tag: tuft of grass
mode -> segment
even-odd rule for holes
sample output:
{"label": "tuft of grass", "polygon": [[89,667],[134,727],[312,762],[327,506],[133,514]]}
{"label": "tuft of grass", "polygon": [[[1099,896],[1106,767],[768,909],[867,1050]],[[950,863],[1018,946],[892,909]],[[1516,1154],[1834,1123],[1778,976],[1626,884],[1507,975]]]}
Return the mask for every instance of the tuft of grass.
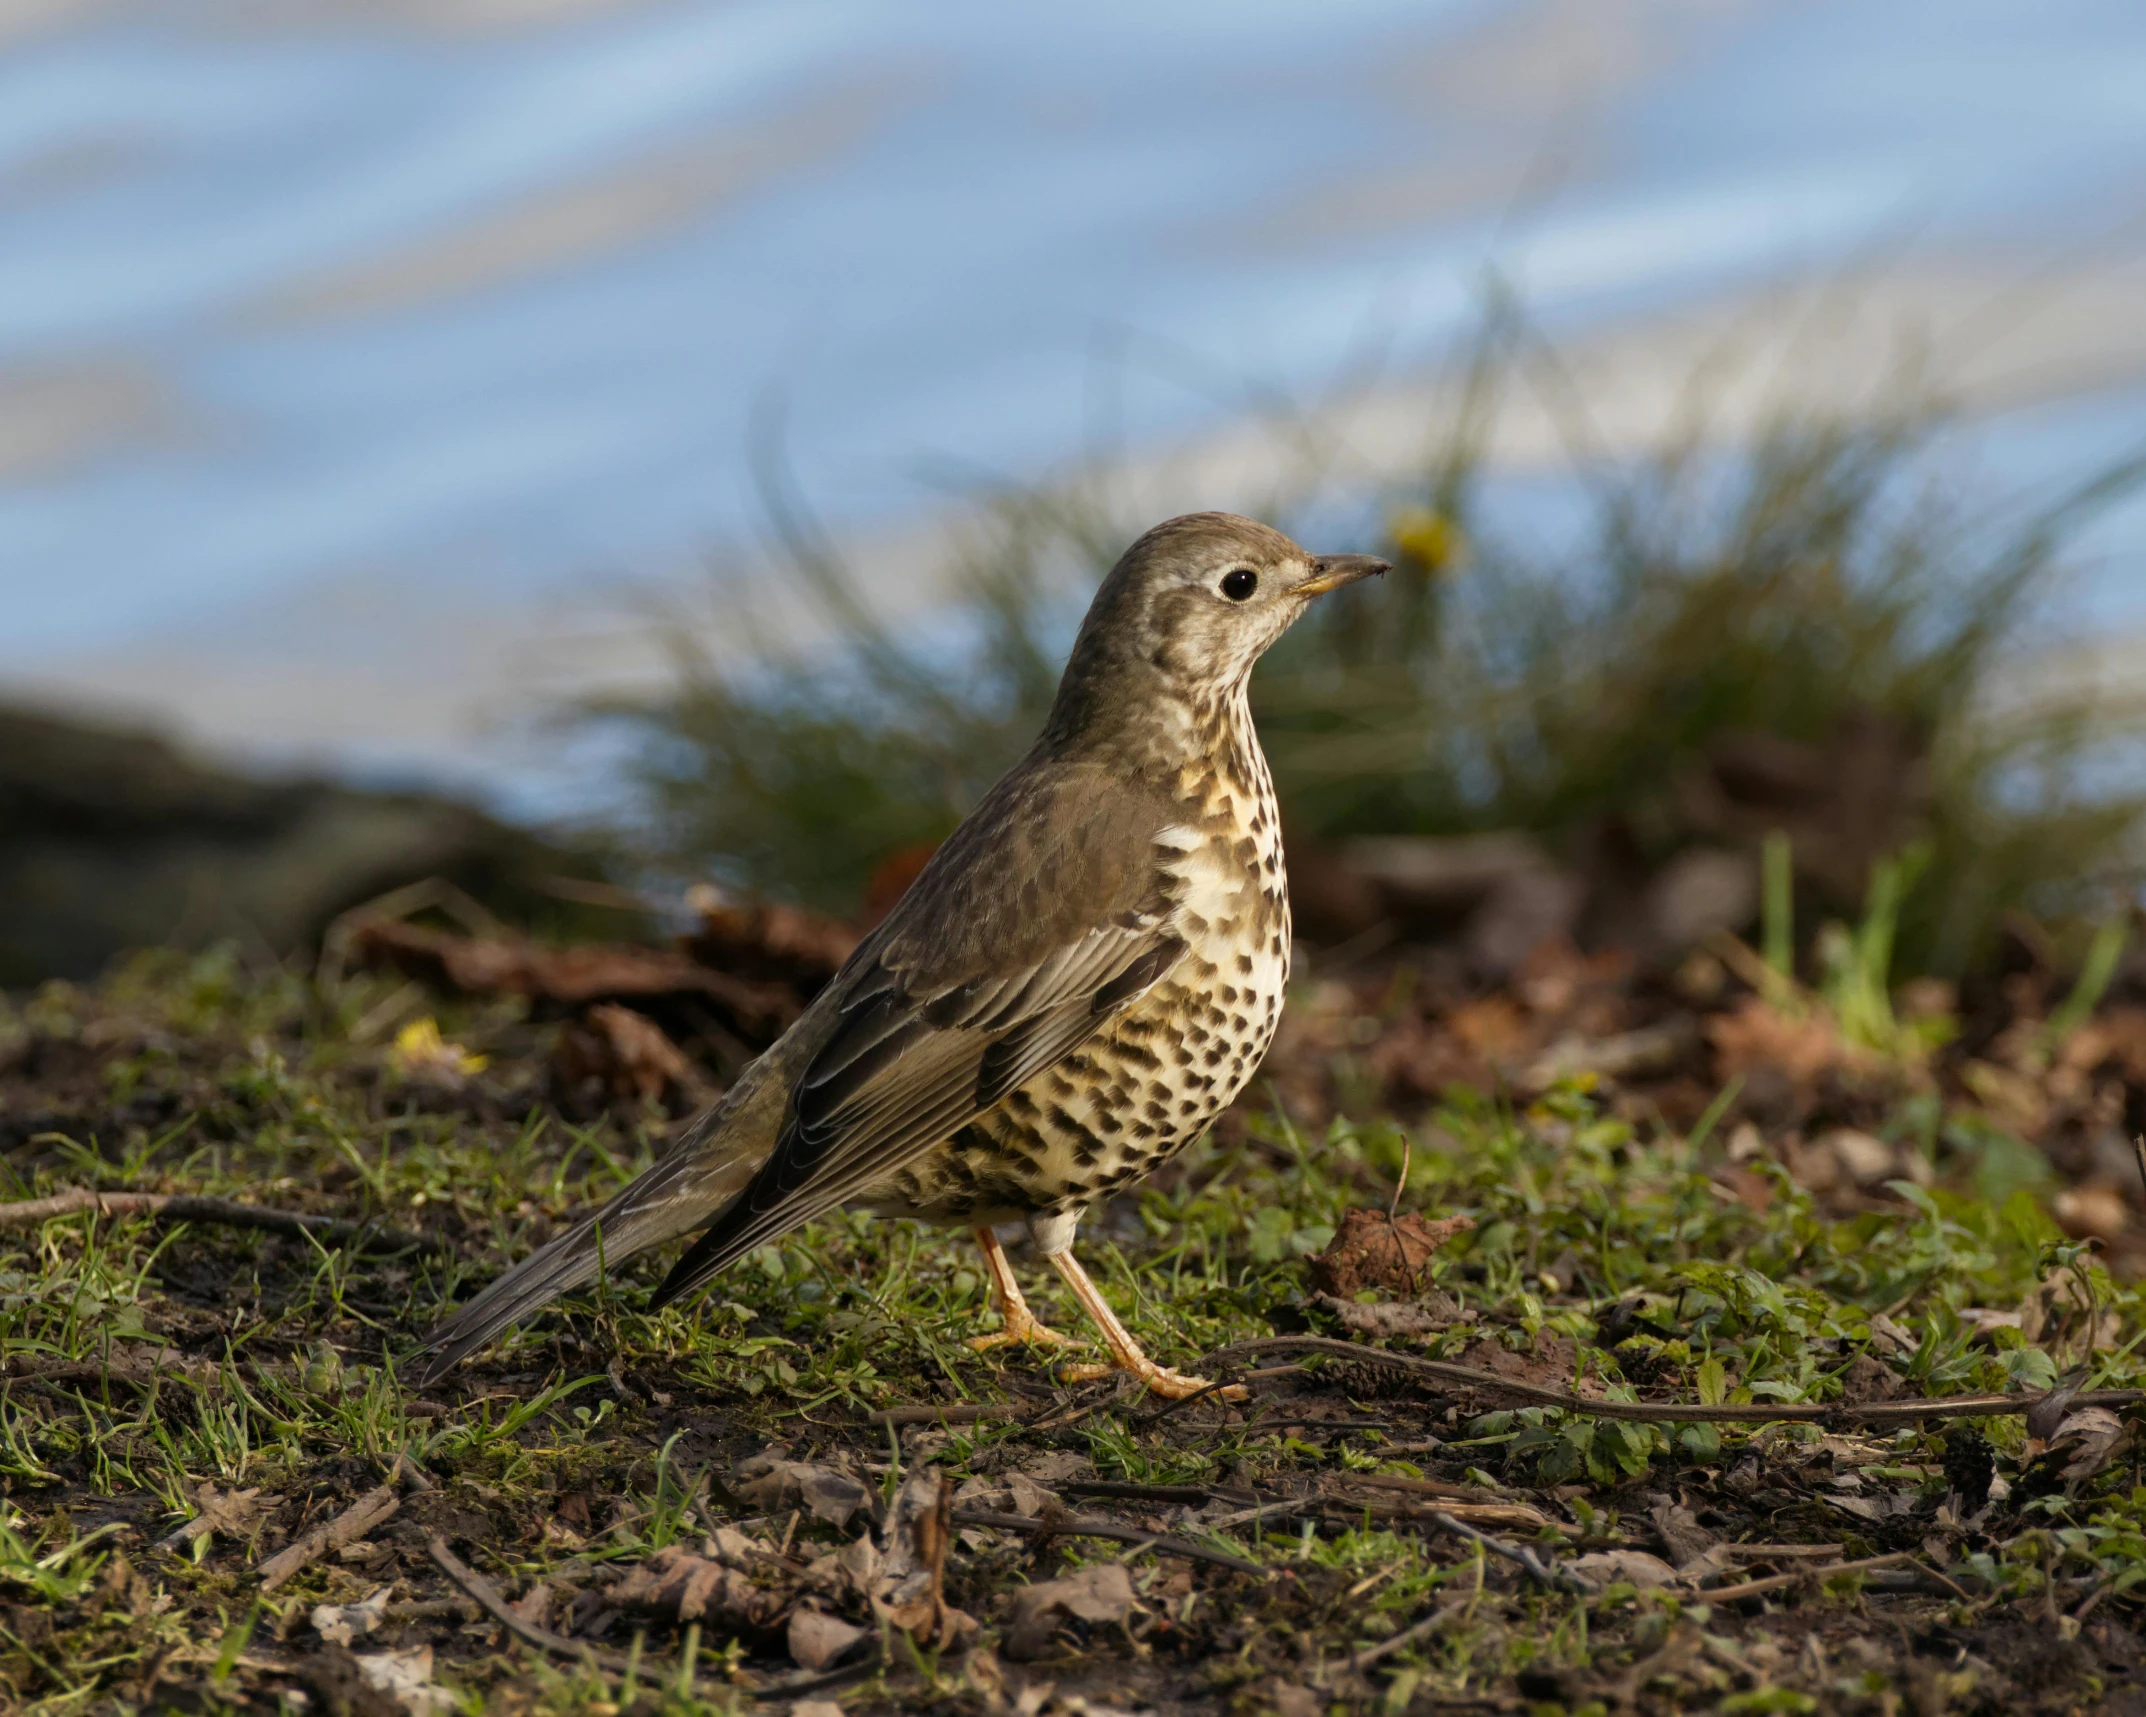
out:
{"label": "tuft of grass", "polygon": [[[2078,689],[2003,696],[2079,526],[2146,474],[2146,462],[2111,469],[2025,516],[1992,512],[1934,478],[1943,414],[1918,408],[1848,420],[1788,419],[1726,454],[1682,440],[1631,462],[1579,461],[1556,502],[1579,526],[1545,542],[1533,501],[1482,467],[1483,430],[1512,371],[1515,342],[1494,332],[1474,357],[1459,418],[1414,480],[1336,508],[1315,447],[1269,511],[1323,548],[1373,548],[1397,563],[1396,577],[1318,610],[1274,651],[1255,677],[1255,704],[1292,832],[1306,837],[1525,829],[1576,856],[1613,837],[1648,866],[1699,839],[1681,805],[1687,782],[1723,742],[1758,736],[1841,756],[1868,733],[1904,753],[1896,824],[1853,865],[1803,876],[1835,914],[1855,911],[1881,853],[1915,840],[1927,851],[1925,882],[1899,914],[1902,968],[1956,975],[1986,955],[2006,911],[2071,912],[2137,880],[2146,791],[2085,784],[2113,744],[2146,734],[2146,712]],[[718,657],[678,627],[676,682],[653,699],[607,701],[587,713],[624,733],[643,846],[657,864],[848,913],[882,862],[942,836],[1039,729],[1080,605],[1119,551],[1147,523],[1103,477],[982,497],[948,604],[926,620],[897,625],[872,606],[776,469],[764,471],[783,559],[824,628],[816,644]]]}

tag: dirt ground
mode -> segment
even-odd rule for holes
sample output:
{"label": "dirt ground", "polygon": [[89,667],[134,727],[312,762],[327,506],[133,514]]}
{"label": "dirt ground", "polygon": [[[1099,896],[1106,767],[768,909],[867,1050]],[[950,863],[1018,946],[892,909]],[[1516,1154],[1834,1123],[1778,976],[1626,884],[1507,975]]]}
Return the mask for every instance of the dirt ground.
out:
{"label": "dirt ground", "polygon": [[[445,1308],[643,1165],[839,951],[774,951],[766,936],[716,984],[617,971],[563,1000],[556,974],[506,983],[386,945],[334,972],[247,974],[233,956],[146,961],[91,990],[51,986],[0,1011],[0,1143],[15,1181],[0,1232],[0,1695],[17,1710],[597,1711],[1203,1711],[2146,1711],[2138,1191],[2125,1143],[2146,1086],[2146,1042],[2121,979],[2091,1019],[2048,1030],[2064,996],[2053,980],[1927,1000],[1956,1024],[1926,1052],[1854,1043],[1829,1012],[1716,969],[1652,979],[1564,955],[1489,993],[1406,953],[1313,974],[1262,1082],[1210,1138],[1083,1231],[1082,1255],[1152,1353],[1245,1391],[1168,1404],[1110,1382],[1060,1385],[1049,1354],[966,1347],[991,1321],[974,1253],[958,1238],[846,1214],[753,1256],[695,1306],[645,1310],[664,1260],[640,1260],[422,1392],[395,1370]],[[219,1198],[347,1225],[283,1230],[93,1202],[123,1192]],[[1034,1303],[1071,1334],[1078,1314],[1017,1248]]]}

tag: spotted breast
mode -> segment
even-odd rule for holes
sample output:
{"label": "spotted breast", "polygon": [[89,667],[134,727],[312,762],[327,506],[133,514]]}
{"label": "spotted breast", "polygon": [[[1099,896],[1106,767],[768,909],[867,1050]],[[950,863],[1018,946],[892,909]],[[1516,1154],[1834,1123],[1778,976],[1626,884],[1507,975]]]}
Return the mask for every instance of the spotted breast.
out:
{"label": "spotted breast", "polygon": [[1184,815],[1157,840],[1164,909],[1186,952],[1166,977],[1059,1064],[1011,1093],[868,1199],[880,1211],[951,1223],[992,1224],[1026,1218],[1045,1253],[1069,1246],[1075,1226],[1091,1203],[1136,1182],[1198,1137],[1247,1085],[1270,1043],[1280,1018],[1290,969],[1291,921],[1274,789],[1240,684],[1206,716],[1214,728],[1197,764],[1175,763],[1161,785]]}

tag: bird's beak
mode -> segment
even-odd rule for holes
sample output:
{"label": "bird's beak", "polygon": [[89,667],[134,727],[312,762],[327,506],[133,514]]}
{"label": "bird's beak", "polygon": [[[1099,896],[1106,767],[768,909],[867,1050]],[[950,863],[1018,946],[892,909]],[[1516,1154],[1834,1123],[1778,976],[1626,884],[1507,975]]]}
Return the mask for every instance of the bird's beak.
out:
{"label": "bird's beak", "polygon": [[1390,563],[1377,557],[1362,555],[1314,556],[1311,561],[1312,576],[1297,587],[1298,594],[1316,596],[1372,575],[1382,575],[1390,570]]}

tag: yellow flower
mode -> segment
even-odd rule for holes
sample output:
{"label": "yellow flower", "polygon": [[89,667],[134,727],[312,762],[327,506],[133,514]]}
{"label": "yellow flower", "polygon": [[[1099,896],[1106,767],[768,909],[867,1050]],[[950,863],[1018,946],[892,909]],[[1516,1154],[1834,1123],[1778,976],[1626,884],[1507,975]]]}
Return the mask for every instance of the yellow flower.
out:
{"label": "yellow flower", "polygon": [[444,1040],[434,1018],[426,1015],[405,1025],[397,1034],[389,1059],[395,1071],[405,1078],[427,1078],[454,1083],[485,1069],[489,1058],[470,1053],[461,1046]]}
{"label": "yellow flower", "polygon": [[1464,559],[1468,548],[1464,531],[1451,515],[1429,507],[1413,506],[1397,509],[1388,519],[1388,534],[1402,563],[1419,573],[1434,576],[1452,569]]}

